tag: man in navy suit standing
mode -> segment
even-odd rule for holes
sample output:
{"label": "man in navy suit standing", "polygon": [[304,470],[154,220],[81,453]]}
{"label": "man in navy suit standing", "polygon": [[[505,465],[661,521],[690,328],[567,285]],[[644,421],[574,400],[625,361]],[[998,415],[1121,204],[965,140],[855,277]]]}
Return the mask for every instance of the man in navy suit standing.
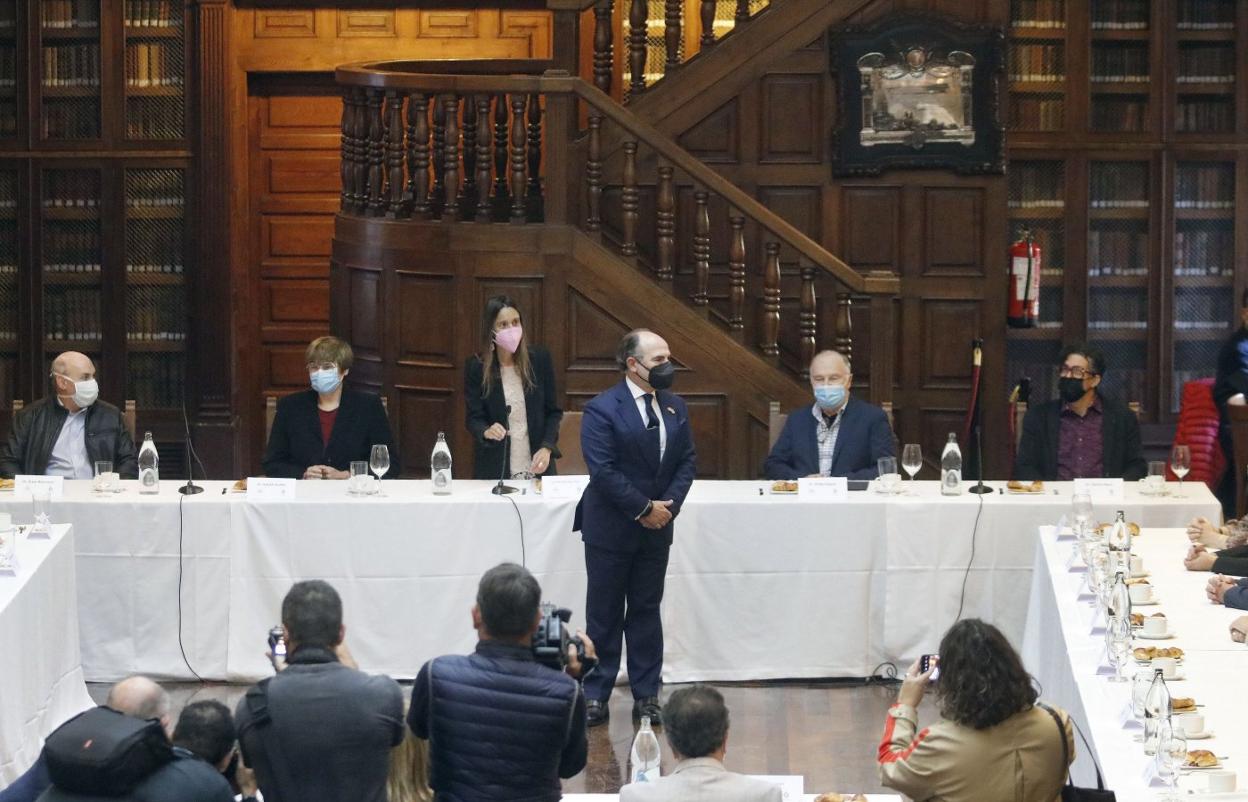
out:
{"label": "man in navy suit standing", "polygon": [[812,359],[809,371],[815,402],[811,407],[802,407],[789,414],[784,427],[765,462],[765,474],[769,480],[790,480],[810,476],[842,476],[852,479],[874,479],[878,473],[877,462],[880,457],[895,456],[894,437],[885,412],[880,407],[849,397],[852,375],[850,362],[836,350],[824,350]]}
{"label": "man in navy suit standing", "polygon": [[587,573],[586,632],[597,646],[600,667],[584,681],[589,726],[607,722],[609,698],[618,673],[623,639],[628,641],[628,675],[634,700],[633,717],[649,716],[653,724],[661,724],[660,688],[663,656],[663,635],[660,611],[674,522],[694,478],[696,457],[685,402],[669,390],[675,373],[668,344],[652,331],[637,329],[624,336],[617,347],[616,360],[625,378],[590,401],[583,410],[581,439],[590,480],[577,508],[574,528],[582,533]]}

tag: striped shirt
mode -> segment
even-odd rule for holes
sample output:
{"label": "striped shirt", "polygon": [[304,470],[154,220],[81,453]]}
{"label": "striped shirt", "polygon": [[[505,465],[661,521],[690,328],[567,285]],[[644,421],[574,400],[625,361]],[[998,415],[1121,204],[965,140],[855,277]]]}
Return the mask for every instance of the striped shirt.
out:
{"label": "striped shirt", "polygon": [[841,421],[841,414],[845,408],[844,404],[831,419],[830,424],[828,416],[824,415],[817,403],[812,406],[812,412],[817,422],[817,438],[819,458],[819,475],[826,476],[830,474]]}

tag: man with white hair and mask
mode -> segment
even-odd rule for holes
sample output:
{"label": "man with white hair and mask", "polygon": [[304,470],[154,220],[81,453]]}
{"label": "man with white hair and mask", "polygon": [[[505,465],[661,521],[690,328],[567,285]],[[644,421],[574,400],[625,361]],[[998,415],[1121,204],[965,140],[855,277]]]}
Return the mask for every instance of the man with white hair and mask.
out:
{"label": "man with white hair and mask", "polygon": [[62,476],[73,479],[92,479],[95,461],[110,461],[121,478],[137,478],[137,461],[133,439],[118,408],[99,400],[95,366],[85,354],[71,351],[56,356],[51,365],[52,394],[27,406],[16,415],[6,443],[0,444],[0,476],[10,478],[17,474]]}

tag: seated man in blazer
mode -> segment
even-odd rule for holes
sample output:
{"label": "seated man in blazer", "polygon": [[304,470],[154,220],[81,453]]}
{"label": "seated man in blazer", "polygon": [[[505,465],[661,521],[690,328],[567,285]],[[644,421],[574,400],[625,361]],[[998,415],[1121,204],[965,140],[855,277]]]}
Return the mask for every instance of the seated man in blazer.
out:
{"label": "seated man in blazer", "polygon": [[765,462],[764,473],[769,480],[788,480],[810,476],[841,476],[853,479],[874,479],[878,473],[877,462],[880,457],[895,456],[894,437],[885,412],[880,407],[849,397],[852,375],[850,362],[836,350],[819,352],[812,360],[809,371],[815,404],[792,411]]}
{"label": "seated man in blazer", "polygon": [[721,694],[709,685],[694,685],[675,691],[666,705],[665,734],[677,761],[668,774],[652,782],[627,784],[620,789],[620,802],[781,802],[783,797],[780,786],[729,771],[723,765],[729,727],[729,714]]}
{"label": "seated man in blazer", "polygon": [[400,456],[379,396],[345,388],[344,381],[353,363],[353,353],[349,344],[337,337],[325,336],[313,340],[304,353],[311,389],[289,395],[279,401],[262,465],[267,476],[303,479],[348,479],[351,461],[369,461],[373,445],[387,445],[390,459],[389,469],[383,478],[397,478],[401,470]]}
{"label": "seated man in blazer", "polygon": [[1134,482],[1147,474],[1147,464],[1142,455],[1138,418],[1125,405],[1101,395],[1097,390],[1106,369],[1104,354],[1098,349],[1083,344],[1064,348],[1059,374],[1059,399],[1033,405],[1026,413],[1012,478],[1020,481],[1051,480],[1063,481],[1078,478],[1120,478]]}

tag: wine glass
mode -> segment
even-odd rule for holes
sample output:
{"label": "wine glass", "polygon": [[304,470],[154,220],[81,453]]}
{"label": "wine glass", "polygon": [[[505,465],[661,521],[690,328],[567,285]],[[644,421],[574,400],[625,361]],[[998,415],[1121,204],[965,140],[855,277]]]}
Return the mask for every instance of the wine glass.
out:
{"label": "wine glass", "polygon": [[[1148,666],[1137,666],[1132,681],[1131,692],[1132,712],[1134,717],[1143,724],[1146,718],[1146,703],[1147,695],[1152,683],[1153,675]],[[1142,732],[1135,740],[1144,741]]]}
{"label": "wine glass", "polygon": [[1190,470],[1191,464],[1191,457],[1190,446],[1179,444],[1173,447],[1171,455],[1171,470],[1179,479],[1178,498],[1185,498],[1183,491],[1183,480]]}
{"label": "wine glass", "polygon": [[1125,616],[1114,616],[1109,619],[1106,630],[1106,639],[1108,656],[1111,664],[1115,670],[1114,675],[1109,678],[1109,682],[1123,682],[1127,680],[1123,670],[1127,662],[1131,646],[1131,638],[1130,619]]}
{"label": "wine glass", "polygon": [[372,446],[369,463],[370,470],[376,475],[379,483],[379,493],[380,491],[380,479],[388,472],[390,465],[390,457],[387,446],[383,444],[376,444]]}
{"label": "wine glass", "polygon": [[[915,479],[916,474],[921,470],[923,462],[920,445],[912,443],[904,445],[902,456],[902,466],[905,471],[910,477],[912,484]],[[912,487],[910,493],[911,495],[916,494]]]}
{"label": "wine glass", "polygon": [[1187,762],[1188,746],[1185,735],[1181,727],[1173,724],[1168,716],[1160,726],[1158,746],[1155,758],[1158,776],[1167,782],[1168,794],[1165,798],[1166,802],[1178,802],[1177,783],[1180,768]]}

